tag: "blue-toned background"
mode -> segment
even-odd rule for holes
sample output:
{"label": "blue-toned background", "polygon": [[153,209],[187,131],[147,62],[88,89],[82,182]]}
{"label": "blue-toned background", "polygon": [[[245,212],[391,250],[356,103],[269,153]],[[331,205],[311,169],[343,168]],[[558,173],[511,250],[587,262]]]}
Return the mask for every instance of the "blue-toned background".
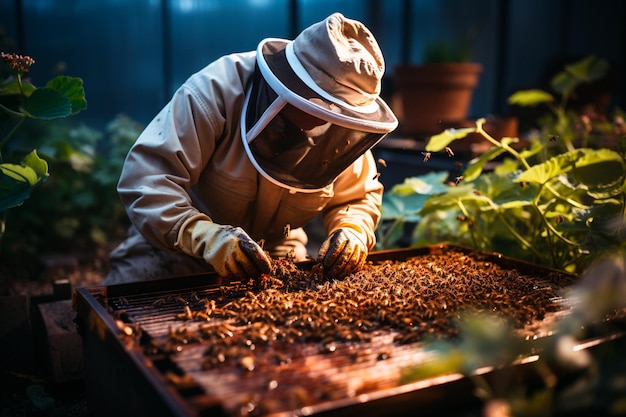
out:
{"label": "blue-toned background", "polygon": [[[12,41],[12,51],[30,55],[37,60],[30,73],[35,84],[42,83],[57,72],[83,78],[89,107],[80,117],[94,124],[103,124],[122,112],[142,123],[147,123],[166,102],[174,90],[191,74],[222,54],[254,49],[261,38],[268,37],[292,38],[303,28],[335,11],[364,22],[378,38],[386,58],[388,68],[383,93],[389,94],[394,65],[407,62],[420,62],[426,44],[437,39],[458,39],[473,30],[477,31],[473,58],[485,66],[472,103],[471,115],[507,114],[507,96],[517,89],[545,86],[550,77],[566,63],[593,53],[608,59],[622,75],[626,66],[626,2],[618,0],[259,0],[0,0],[0,27],[4,32],[4,39]],[[625,107],[625,88],[621,84],[613,103]]]}

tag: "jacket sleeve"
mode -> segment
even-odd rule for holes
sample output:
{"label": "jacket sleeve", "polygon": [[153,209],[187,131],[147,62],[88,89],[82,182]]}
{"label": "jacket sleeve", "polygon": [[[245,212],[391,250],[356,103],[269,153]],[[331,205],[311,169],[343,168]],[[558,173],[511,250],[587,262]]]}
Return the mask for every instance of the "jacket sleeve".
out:
{"label": "jacket sleeve", "polygon": [[361,227],[367,238],[366,245],[370,251],[376,243],[375,230],[380,220],[383,189],[383,184],[379,182],[376,164],[372,152],[368,151],[339,176],[334,183],[334,195],[322,214],[323,222],[328,235],[345,224],[352,224]]}
{"label": "jacket sleeve", "polygon": [[238,126],[245,85],[254,65],[254,55],[248,54],[221,58],[191,77],[178,89],[171,100],[149,124],[129,151],[118,184],[118,192],[131,222],[150,243],[163,250],[173,251],[180,227],[190,217],[199,215],[199,211],[193,204],[189,192],[192,186],[197,183],[204,168],[212,156],[217,142],[223,135],[232,134],[232,126]]}

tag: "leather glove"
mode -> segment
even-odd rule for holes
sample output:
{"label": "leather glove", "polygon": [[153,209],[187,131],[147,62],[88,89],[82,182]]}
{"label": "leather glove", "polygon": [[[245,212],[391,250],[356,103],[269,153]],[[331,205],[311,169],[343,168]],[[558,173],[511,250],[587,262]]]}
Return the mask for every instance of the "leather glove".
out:
{"label": "leather glove", "polygon": [[202,258],[215,269],[218,274],[225,277],[232,277],[243,280],[251,278],[256,278],[265,273],[270,273],[272,266],[271,259],[267,253],[241,228],[227,225],[220,225],[208,220],[195,220],[186,225],[180,231],[176,246],[189,255]]}
{"label": "leather glove", "polygon": [[350,227],[343,227],[333,231],[321,245],[318,256],[318,260],[323,266],[326,273],[334,278],[343,278],[352,273],[361,269],[365,263],[368,253],[368,249],[362,237],[359,236],[358,231]]}

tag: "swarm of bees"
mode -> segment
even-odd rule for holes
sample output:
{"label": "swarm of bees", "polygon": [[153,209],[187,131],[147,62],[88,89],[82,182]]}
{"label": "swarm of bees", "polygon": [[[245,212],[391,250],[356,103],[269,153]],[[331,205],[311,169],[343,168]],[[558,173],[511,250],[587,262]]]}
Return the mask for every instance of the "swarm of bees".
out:
{"label": "swarm of bees", "polygon": [[[431,255],[403,261],[388,261],[381,264],[367,264],[364,269],[340,281],[328,280],[319,264],[308,270],[300,269],[288,259],[277,260],[275,271],[256,280],[223,287],[217,296],[204,298],[195,294],[158,299],[153,302],[153,309],[179,305],[175,320],[199,323],[192,332],[186,327],[170,332],[164,340],[151,342],[150,349],[173,353],[178,352],[187,344],[201,341],[211,346],[205,366],[214,367],[230,361],[215,360],[217,348],[224,357],[238,362],[245,356],[246,369],[253,367],[249,358],[250,346],[272,343],[316,343],[326,352],[338,343],[351,343],[369,340],[373,332],[391,328],[399,332],[395,342],[402,344],[417,342],[427,334],[450,338],[456,334],[452,322],[460,310],[471,308],[485,309],[512,317],[520,327],[559,307],[554,301],[557,297],[555,287],[538,287],[532,278],[485,263],[461,252],[448,251],[444,256]],[[137,325],[120,324],[127,334],[140,333]]]}

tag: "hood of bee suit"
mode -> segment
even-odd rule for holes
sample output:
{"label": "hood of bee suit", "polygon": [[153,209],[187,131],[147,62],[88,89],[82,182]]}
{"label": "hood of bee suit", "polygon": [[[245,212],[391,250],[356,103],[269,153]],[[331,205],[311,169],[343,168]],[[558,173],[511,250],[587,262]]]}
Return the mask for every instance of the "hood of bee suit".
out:
{"label": "hood of bee suit", "polygon": [[258,171],[273,182],[294,191],[313,192],[325,187],[353,162],[397,127],[397,119],[389,107],[380,97],[381,80],[385,69],[383,56],[373,35],[361,22],[345,18],[341,13],[336,13],[306,29],[292,41],[272,38],[261,41],[257,48],[257,72],[247,96],[241,124],[246,152]]}

